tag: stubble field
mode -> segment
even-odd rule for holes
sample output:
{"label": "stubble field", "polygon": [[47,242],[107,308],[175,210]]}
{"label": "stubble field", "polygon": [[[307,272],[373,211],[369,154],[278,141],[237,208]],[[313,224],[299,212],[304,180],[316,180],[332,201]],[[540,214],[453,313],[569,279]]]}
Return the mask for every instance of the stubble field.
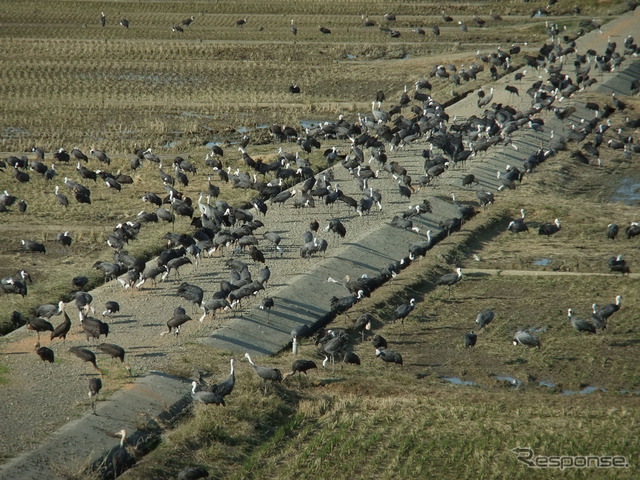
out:
{"label": "stubble field", "polygon": [[[617,478],[634,478],[638,411],[638,371],[637,279],[588,276],[589,272],[606,272],[606,258],[622,252],[633,263],[638,247],[624,239],[612,246],[603,233],[612,219],[622,226],[635,219],[633,207],[608,201],[623,178],[639,175],[634,163],[603,155],[605,169],[589,169],[563,154],[492,210],[469,223],[460,235],[434,248],[432,259],[423,259],[357,307],[351,318],[367,311],[377,311],[375,329],[406,357],[404,366],[382,364],[367,342],[355,347],[364,364],[310,373],[311,380],[291,378],[262,397],[259,382],[243,362],[238,362],[238,384],[225,409],[198,405],[169,430],[159,432],[160,445],[124,478],[173,478],[185,465],[206,465],[213,478],[371,478],[376,475],[403,478],[548,478],[548,471],[531,469],[516,460],[513,448],[526,445],[545,455],[621,455],[632,461],[631,468],[606,471]],[[279,145],[270,144],[265,125],[331,120],[367,112],[378,89],[384,91],[391,105],[418,78],[427,78],[432,65],[449,62],[464,66],[476,61],[476,51],[545,41],[544,18],[530,18],[534,8],[547,6],[516,2],[452,2],[446,13],[469,24],[464,36],[457,25],[443,23],[439,3],[331,2],[186,2],[101,3],[75,1],[50,5],[39,2],[3,2],[0,101],[3,151],[34,158],[31,147],[44,146],[46,163],[51,164],[53,150],[80,146],[86,154],[91,146],[111,154],[110,171],[120,169],[135,179],[118,194],[91,182],[92,206],[77,204],[63,185],[64,175],[79,181],[75,164],[57,164],[58,176],[49,182],[33,172],[29,184],[17,183],[10,168],[0,173],[0,186],[29,204],[25,215],[14,209],[0,216],[5,241],[0,246],[0,277],[24,268],[35,278],[25,299],[0,296],[0,318],[6,332],[12,309],[29,315],[38,304],[69,298],[71,277],[85,273],[96,286],[102,278],[90,265],[113,254],[104,241],[114,225],[146,208],[139,198],[145,191],[164,192],[150,164],[135,172],[129,166],[134,149],[153,147],[169,170],[176,154],[196,164],[199,171],[183,191],[194,199],[207,187],[206,144],[213,141],[225,147],[224,166],[242,166],[235,144],[247,128],[254,141],[252,155],[272,161]],[[584,272],[581,277],[470,275],[451,291],[433,289],[434,274],[458,264],[466,269],[547,270],[531,264],[545,258],[553,259],[550,270]],[[608,303],[619,293],[625,300],[605,335],[578,335],[566,321],[567,305],[587,317],[591,302]],[[169,372],[189,377],[194,366],[225,377],[228,355],[187,342],[187,352],[170,367]],[[569,15],[556,18],[574,35],[580,21],[597,17],[603,21],[624,10],[624,2],[585,2],[580,15],[572,15],[573,3],[561,1],[553,8]],[[560,215],[564,221],[562,235],[548,242],[534,234],[515,236],[503,228],[524,207],[534,225]],[[179,219],[175,225],[147,225],[129,249],[132,254],[149,258],[165,246],[161,236],[170,229],[189,231],[187,219]],[[486,71],[477,80],[454,87],[449,80],[433,79],[433,97],[442,102],[475,89],[490,79]],[[476,313],[484,308],[494,308],[498,320],[481,332],[474,351],[464,350],[461,336],[472,328]],[[539,328],[541,350],[515,350],[509,341],[516,328]],[[388,322],[395,305],[414,296],[419,304],[403,329]],[[251,195],[231,188],[214,178],[228,203],[242,204]],[[46,242],[46,256],[20,251],[22,237]],[[90,474],[72,462],[59,468],[69,478],[88,478]],[[57,183],[71,199],[68,210],[56,205],[52,190]],[[263,362],[287,371],[293,357],[285,353]],[[55,234],[67,230],[73,232],[73,247],[67,250],[55,242]],[[314,345],[305,342],[299,355],[323,362]],[[592,478],[594,469],[565,471],[570,478]],[[179,34],[170,27],[193,15],[195,20]],[[440,377],[456,377],[479,385],[451,385]],[[317,170],[325,166],[320,151],[309,158]],[[402,36],[393,39],[378,27],[399,30]],[[588,395],[570,394],[586,387],[602,389]],[[375,27],[363,27],[362,14],[377,22]],[[381,15],[394,11],[397,21],[388,23]],[[101,9],[108,15],[105,28],[98,24]],[[474,15],[487,20],[484,29],[473,22]],[[288,92],[291,84],[300,84],[300,96]],[[350,320],[341,316],[335,325],[349,327]],[[128,30],[117,24],[121,17],[130,21]],[[430,31],[433,25],[441,25],[439,38]],[[298,30],[294,38],[289,26],[292,18]],[[319,25],[332,29],[330,35],[321,34]],[[493,20],[488,13],[500,13],[504,20]],[[515,385],[496,377],[517,378]],[[422,26],[424,37],[411,31]],[[90,159],[91,168],[105,167]],[[515,55],[514,67],[524,61]],[[159,425],[140,425],[153,431]]]}

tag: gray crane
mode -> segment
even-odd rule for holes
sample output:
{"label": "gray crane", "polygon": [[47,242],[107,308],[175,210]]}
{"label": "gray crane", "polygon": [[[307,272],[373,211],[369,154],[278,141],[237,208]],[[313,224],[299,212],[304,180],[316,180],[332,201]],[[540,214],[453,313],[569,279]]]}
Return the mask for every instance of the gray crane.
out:
{"label": "gray crane", "polygon": [[465,348],[473,347],[476,345],[477,341],[477,334],[472,330],[464,335],[465,344]]}
{"label": "gray crane", "polygon": [[176,336],[179,335],[181,327],[187,321],[191,320],[191,317],[187,315],[184,311],[184,309],[180,309],[180,311],[176,311],[179,309],[174,310],[174,314],[167,322],[168,331],[160,333],[161,337],[170,333],[174,328]]}
{"label": "gray crane", "polygon": [[36,310],[36,316],[46,318],[48,321],[52,316],[56,316],[60,314],[64,311],[64,307],[65,305],[63,301],[60,301],[57,305],[51,304],[44,304],[39,306]]}
{"label": "gray crane", "polygon": [[69,351],[85,362],[91,363],[96,370],[100,373],[101,379],[103,376],[103,371],[97,366],[95,354],[90,350],[78,347],[70,347]]}
{"label": "gray crane", "polygon": [[118,358],[128,372],[131,373],[131,368],[129,364],[124,361],[125,354],[125,350],[121,347],[115,344],[103,343],[96,346],[97,349],[108,355],[113,358]]}
{"label": "gray crane", "polygon": [[292,364],[292,371],[289,373],[285,373],[283,377],[283,381],[290,376],[292,376],[299,372],[304,373],[308,380],[307,370],[315,369],[318,367],[313,360],[297,359]]}
{"label": "gray crane", "polygon": [[206,405],[213,404],[220,405],[224,405],[224,401],[218,394],[214,392],[202,391],[203,390],[197,391],[198,385],[196,381],[192,381],[192,391],[191,393],[193,400],[202,403]]}
{"label": "gray crane", "polygon": [[416,301],[415,298],[411,298],[409,302],[401,305],[396,308],[393,314],[393,318],[394,324],[399,318],[401,321],[402,329],[404,326],[404,320],[411,312],[414,309]]}
{"label": "gray crane", "polygon": [[44,362],[54,363],[55,356],[53,350],[47,347],[41,347],[39,343],[36,343],[35,348],[35,350],[37,354],[41,359]]}
{"label": "gray crane", "polygon": [[541,346],[539,338],[535,335],[523,330],[518,330],[514,335],[512,342],[514,346],[521,345],[528,347],[536,347],[540,348]]}
{"label": "gray crane", "polygon": [[263,380],[264,386],[264,393],[266,396],[267,388],[267,381],[277,382],[281,382],[283,378],[282,374],[280,370],[276,368],[270,368],[262,366],[257,366],[252,360],[248,352],[244,355],[252,366],[257,375]]}
{"label": "gray crane", "polygon": [[70,330],[71,324],[70,318],[66,312],[63,312],[64,318],[63,322],[54,328],[54,330],[52,331],[50,340],[52,341],[56,338],[62,338],[64,343],[66,343],[66,336]]}
{"label": "gray crane", "polygon": [[590,323],[582,318],[574,317],[573,314],[572,308],[569,308],[567,313],[569,321],[574,328],[579,332],[586,332],[592,334],[596,334],[596,328]]}
{"label": "gray crane", "polygon": [[450,299],[450,292],[451,286],[458,282],[462,277],[461,268],[458,267],[455,273],[451,273],[443,275],[436,281],[435,285],[445,285],[448,287],[449,297]]}
{"label": "gray crane", "polygon": [[401,354],[392,350],[382,347],[380,348],[376,349],[376,356],[382,359],[386,363],[395,363],[403,366],[403,360]]}
{"label": "gray crane", "polygon": [[226,405],[224,399],[227,396],[231,394],[234,388],[235,384],[235,380],[234,365],[235,359],[231,357],[230,362],[230,373],[227,379],[221,382],[212,385],[205,390],[212,392],[216,394],[220,397],[221,403],[224,407]]}
{"label": "gray crane", "polygon": [[481,330],[483,328],[486,326],[493,320],[495,315],[493,311],[488,309],[480,312],[478,314],[476,318],[476,322],[479,326]]}
{"label": "gray crane", "polygon": [[42,318],[36,317],[35,318],[31,318],[27,320],[27,329],[31,330],[36,331],[38,338],[38,344],[40,341],[40,337],[39,339],[40,332],[47,331],[54,331],[52,324]]}
{"label": "gray crane", "polygon": [[96,377],[92,377],[89,381],[89,397],[92,403],[92,410],[95,415],[96,413],[95,405],[96,397],[100,391],[102,387],[102,383],[101,379]]}

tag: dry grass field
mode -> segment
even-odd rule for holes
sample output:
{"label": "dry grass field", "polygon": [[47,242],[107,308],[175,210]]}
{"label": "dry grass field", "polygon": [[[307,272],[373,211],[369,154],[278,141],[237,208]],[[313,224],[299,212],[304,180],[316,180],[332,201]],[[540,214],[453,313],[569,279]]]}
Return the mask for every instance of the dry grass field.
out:
{"label": "dry grass field", "polygon": [[[454,2],[445,12],[469,24],[466,35],[453,23],[444,23],[438,4],[411,3],[394,5],[395,22],[387,22],[383,17],[390,7],[383,2],[283,2],[278,4],[219,2],[144,2],[107,4],[109,8],[89,2],[3,2],[0,101],[0,150],[33,158],[32,147],[43,147],[47,166],[54,162],[52,152],[77,146],[86,154],[92,148],[107,152],[112,161],[109,171],[119,170],[134,177],[135,183],[116,196],[102,184],[92,186],[92,207],[72,202],[67,210],[56,204],[53,192],[56,184],[70,197],[62,179],[81,180],[73,163],[56,165],[57,176],[50,182],[33,172],[29,183],[20,184],[9,169],[0,173],[0,186],[29,205],[25,216],[12,209],[0,218],[7,233],[0,247],[0,276],[11,275],[24,267],[36,280],[24,302],[0,296],[0,331],[7,331],[12,309],[28,314],[39,304],[55,302],[69,293],[69,280],[78,274],[89,275],[94,286],[100,277],[89,269],[97,257],[104,259],[112,256],[104,242],[114,224],[133,218],[144,206],[139,198],[146,191],[164,193],[152,169],[130,170],[133,151],[150,147],[170,164],[176,154],[188,159],[203,173],[213,173],[204,164],[208,141],[230,146],[248,128],[255,144],[270,140],[265,127],[272,124],[300,126],[300,121],[334,120],[341,114],[354,119],[369,110],[376,91],[382,90],[389,99],[399,98],[404,87],[419,78],[427,78],[433,66],[447,61],[466,66],[476,60],[476,50],[488,51],[498,44],[509,46],[544,41],[544,18],[530,18],[534,6],[520,2]],[[580,16],[573,14],[573,5],[561,1],[555,8],[570,33],[577,30],[579,21],[598,15],[603,21],[624,9],[622,2],[584,2]],[[432,78],[432,96],[441,102],[477,88],[490,77],[485,70],[476,80],[454,87],[449,80]],[[141,240],[128,248],[132,254],[150,256],[162,247],[158,235],[165,227],[145,228]],[[20,239],[43,241],[51,254],[41,256],[20,252]],[[185,193],[195,199],[206,185],[206,175],[196,175]],[[55,242],[55,234],[69,230],[74,241],[70,254]],[[237,167],[241,159],[234,147],[228,148],[224,166]],[[171,27],[192,16],[194,20],[181,34]],[[243,200],[223,187],[222,196],[230,202]],[[324,160],[317,151],[311,160],[319,169]],[[382,28],[398,30],[402,36],[393,39]],[[268,145],[257,154],[275,154],[276,147]],[[105,27],[100,27],[100,9],[107,9]],[[377,24],[373,27],[363,27],[362,14]],[[301,94],[289,94],[288,86],[298,83]],[[317,26],[329,27],[333,33],[324,36]],[[514,55],[513,67],[522,64],[522,55]],[[487,22],[482,28],[472,20],[480,16]],[[442,28],[438,38],[430,30],[436,24]],[[295,37],[289,28],[292,18],[298,30]],[[487,13],[502,14],[503,20],[494,20]],[[129,20],[129,29],[118,24],[122,18]],[[100,168],[91,156],[89,168]],[[240,27],[235,22],[246,17],[248,22]],[[423,27],[425,36],[411,31]]]}
{"label": "dry grass field", "polygon": [[[425,257],[331,325],[350,329],[355,318],[366,312],[375,314],[374,333],[382,335],[403,357],[404,365],[386,364],[376,357],[368,338],[360,344],[359,334],[353,334],[362,364],[309,371],[309,379],[293,377],[261,394],[262,384],[244,361],[238,361],[236,388],[225,408],[196,405],[178,427],[163,434],[160,446],[127,474],[126,478],[171,478],[171,473],[190,465],[205,465],[214,478],[370,478],[374,475],[404,478],[548,478],[558,470],[532,469],[517,460],[512,448],[529,447],[538,455],[620,455],[633,460],[633,433],[638,427],[640,370],[634,360],[640,352],[640,333],[635,313],[639,307],[636,279],[592,276],[589,272],[606,272],[606,259],[614,250],[637,259],[637,243],[619,239],[614,248],[606,238],[600,218],[631,218],[635,207],[597,202],[592,198],[611,194],[606,185],[589,193],[583,191],[585,181],[595,173],[562,154],[548,171],[533,173],[518,195],[506,195],[497,206],[470,222],[453,237],[434,247],[429,257]],[[605,334],[578,334],[567,321],[566,309],[572,306],[576,315],[589,318],[591,302],[610,303],[618,293],[623,297],[623,308],[612,319]],[[531,228],[550,213],[546,205],[555,205],[565,224],[562,233],[548,241],[533,232],[517,236],[504,230],[509,220],[525,207]],[[226,378],[228,356],[223,353],[206,358],[198,345],[193,343],[173,373],[187,377],[195,366],[211,371],[215,380]],[[446,288],[434,288],[434,279],[457,264],[465,271],[481,268],[506,270],[502,275],[467,274],[448,296]],[[634,478],[638,466],[631,460],[631,468],[603,470],[568,468],[562,474],[569,478]],[[314,359],[319,368],[323,358],[312,341],[306,341],[295,358],[289,351],[261,363],[287,371],[294,358]],[[537,332],[542,349],[515,348],[511,342],[513,332],[521,328]],[[418,305],[403,326],[390,322],[395,306],[415,296]],[[478,310],[493,309],[497,318],[480,332],[474,322]],[[479,340],[474,350],[464,348],[463,335],[474,328]],[[565,171],[572,181],[547,181],[554,170]],[[506,275],[511,268],[526,272],[547,271],[549,275]],[[616,164],[622,174],[638,176],[637,167]],[[536,267],[533,262],[541,258],[553,259],[552,267]],[[143,427],[153,432],[157,424]],[[566,277],[565,272],[584,273]],[[446,377],[464,384],[450,383]]]}
{"label": "dry grass field", "polygon": [[[640,404],[639,337],[637,279],[588,275],[607,272],[606,259],[621,253],[638,264],[637,243],[623,238],[611,243],[604,235],[609,221],[624,225],[636,219],[637,206],[609,202],[625,178],[640,179],[640,168],[614,154],[603,154],[603,168],[578,164],[565,152],[527,178],[516,194],[505,193],[496,204],[372,296],[334,324],[347,328],[360,313],[375,312],[374,332],[383,335],[404,357],[404,366],[383,364],[368,340],[355,346],[363,364],[310,371],[309,378],[290,378],[261,395],[262,385],[246,362],[237,359],[237,385],[225,408],[197,404],[172,425],[142,424],[138,429],[158,432],[157,448],[139,461],[123,479],[173,478],[186,466],[206,466],[212,478],[547,478],[561,474],[569,478],[636,478],[637,438]],[[0,171],[0,188],[29,204],[23,215],[14,207],[0,214],[0,278],[25,268],[35,280],[25,298],[0,295],[0,331],[8,333],[13,309],[29,316],[38,305],[68,298],[73,276],[88,275],[93,286],[103,278],[91,265],[114,254],[104,241],[117,223],[134,218],[146,205],[139,199],[144,192],[164,193],[154,168],[130,169],[134,150],[152,147],[169,170],[176,154],[188,159],[199,168],[184,192],[195,200],[208,185],[207,142],[216,142],[225,148],[224,165],[235,169],[242,161],[235,144],[246,130],[254,141],[252,156],[272,160],[279,146],[270,143],[265,125],[335,120],[340,113],[352,119],[368,111],[378,89],[394,100],[418,78],[428,78],[432,66],[440,63],[471,64],[477,53],[517,44],[534,51],[545,38],[544,18],[531,18],[535,8],[546,8],[547,2],[497,1],[447,2],[446,13],[468,24],[468,33],[442,20],[443,2],[326,1],[234,2],[98,2],[77,0],[54,2],[0,0],[0,151],[33,159],[32,147],[44,147],[48,166],[58,148],[101,149],[111,156],[110,170],[130,174],[135,182],[116,194],[102,183],[82,180],[92,190],[91,206],[75,202],[63,182],[65,176],[80,182],[75,163],[56,164],[57,176],[50,181],[31,171],[29,183],[18,183],[10,167]],[[572,468],[564,471],[527,468],[510,450],[529,446],[538,455],[621,455],[631,462],[631,468],[601,470]],[[581,14],[574,14],[574,1],[558,0],[552,18],[574,35],[581,20],[596,18],[604,22],[625,10],[625,1],[580,1]],[[227,376],[228,355],[190,343],[169,372],[188,377],[195,365],[219,379]],[[613,316],[605,334],[582,335],[572,329],[565,314],[569,306],[582,318],[590,316],[590,304],[608,304],[620,293],[624,307]],[[190,231],[187,219],[178,219],[175,224],[147,224],[128,248],[133,255],[150,258],[165,246],[162,236],[169,230]],[[469,269],[556,271],[549,276],[469,274],[448,293],[432,286],[437,274],[448,272],[454,264]],[[434,99],[444,102],[490,81],[486,71],[476,80],[457,86],[446,80],[432,78]],[[475,315],[485,307],[496,311],[496,320],[480,332],[476,348],[464,349],[463,334],[474,328]],[[543,348],[527,350],[510,344],[514,330],[534,328]],[[419,303],[402,327],[388,322],[395,307],[414,296]],[[559,216],[564,221],[561,234],[546,241],[532,227]],[[525,207],[532,232],[515,236],[504,228]],[[252,196],[219,181],[222,198],[239,205]],[[62,462],[57,473],[69,478],[93,478],[73,462]],[[21,251],[21,238],[45,242],[46,255]],[[287,352],[263,362],[287,372],[294,356]],[[323,363],[316,346],[305,341],[298,356]],[[56,185],[71,199],[68,209],[57,204],[53,192]],[[72,232],[71,249],[55,242],[57,232]],[[317,171],[325,165],[320,151],[309,158]],[[180,33],[171,28],[193,15],[194,21]],[[444,377],[458,378],[474,385],[452,385]],[[393,38],[379,27],[397,30],[402,36]],[[299,96],[288,92],[292,83],[301,87]],[[364,28],[362,14],[377,24]],[[383,19],[385,12],[397,15],[393,23]],[[522,65],[522,55],[514,55],[513,66]],[[438,38],[431,31],[436,24],[442,29]],[[105,28],[99,22],[102,9],[106,15]],[[105,168],[92,158],[90,168]],[[129,29],[118,24],[122,18],[129,20]],[[613,128],[625,121],[617,114]],[[0,389],[5,377],[0,363]],[[484,28],[472,18],[484,18]],[[594,393],[577,393],[593,386]],[[424,28],[424,37],[411,29]]]}

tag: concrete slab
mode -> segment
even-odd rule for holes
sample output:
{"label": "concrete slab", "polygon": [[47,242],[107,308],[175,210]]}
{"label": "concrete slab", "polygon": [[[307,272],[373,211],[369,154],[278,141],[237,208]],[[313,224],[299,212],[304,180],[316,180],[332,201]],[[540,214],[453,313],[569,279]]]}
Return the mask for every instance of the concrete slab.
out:
{"label": "concrete slab", "polygon": [[149,433],[137,429],[141,425],[147,425],[149,421],[169,421],[190,402],[190,381],[160,372],[151,372],[130,386],[115,393],[108,400],[96,402],[96,415],[88,414],[65,425],[48,437],[35,449],[19,455],[0,467],[0,479],[13,480],[64,480],[72,472],[76,472],[85,466],[94,469],[111,470],[110,456],[119,448],[119,439],[108,436],[107,432],[112,434],[122,429],[126,430],[130,446],[148,437]]}

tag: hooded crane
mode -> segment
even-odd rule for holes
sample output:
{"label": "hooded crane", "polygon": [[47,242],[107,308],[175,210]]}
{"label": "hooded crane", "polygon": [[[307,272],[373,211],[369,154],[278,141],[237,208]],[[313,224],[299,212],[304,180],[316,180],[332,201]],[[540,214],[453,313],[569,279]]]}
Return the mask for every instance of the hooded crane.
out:
{"label": "hooded crane", "polygon": [[486,310],[479,312],[476,319],[476,323],[479,325],[480,329],[481,329],[490,323],[494,318],[494,312],[491,310]]}
{"label": "hooded crane", "polygon": [[182,308],[178,307],[174,312],[174,314],[167,322],[168,331],[160,333],[161,337],[170,333],[174,328],[176,336],[179,335],[180,331],[182,325],[191,319],[191,317],[187,315]]}
{"label": "hooded crane", "polygon": [[101,379],[103,376],[103,371],[97,366],[95,354],[90,350],[78,347],[73,347],[68,350],[84,362],[91,363],[96,370],[100,373]]}
{"label": "hooded crane", "polygon": [[380,357],[385,363],[394,363],[398,364],[403,365],[403,360],[401,354],[383,347],[376,349],[376,357]]}
{"label": "hooded crane", "polygon": [[109,331],[109,325],[93,317],[87,316],[82,309],[79,313],[80,320],[82,328],[85,333],[87,340],[91,338],[100,340],[99,339],[101,335],[105,335],[107,338]]}
{"label": "hooded crane", "polygon": [[53,350],[47,347],[41,347],[39,343],[36,343],[35,348],[35,350],[37,354],[41,359],[44,362],[54,363],[54,360],[55,356]]}
{"label": "hooded crane", "polygon": [[587,332],[592,334],[596,334],[596,328],[590,323],[583,319],[579,318],[573,316],[572,308],[568,308],[568,319],[574,328],[579,332]]}
{"label": "hooded crane", "polygon": [[64,319],[62,323],[55,327],[56,328],[52,331],[50,340],[52,341],[56,338],[62,338],[64,343],[66,343],[66,336],[70,330],[71,324],[70,318],[67,313],[63,310]]}
{"label": "hooded crane", "polygon": [[97,158],[100,162],[105,163],[108,165],[110,164],[110,158],[104,152],[99,150],[91,149],[90,154]]}
{"label": "hooded crane", "polygon": [[38,332],[37,333],[38,338],[37,342],[40,343],[40,337],[39,339],[40,332],[49,331],[53,332],[54,328],[51,323],[44,319],[39,317],[35,317],[27,320],[27,329]]}
{"label": "hooded crane", "polygon": [[121,475],[124,472],[135,464],[135,459],[128,453],[126,446],[126,430],[124,429],[115,434],[115,438],[119,437],[121,438],[119,446],[112,456],[114,479]]}
{"label": "hooded crane", "polygon": [[473,347],[476,345],[477,341],[477,335],[473,330],[464,334],[465,348]]}
{"label": "hooded crane", "polygon": [[522,232],[526,231],[528,234],[529,230],[524,220],[525,218],[525,212],[524,207],[521,211],[521,218],[516,219],[510,222],[507,229],[508,230],[516,234]]}
{"label": "hooded crane", "polygon": [[63,301],[59,301],[58,305],[48,304],[40,305],[36,310],[36,316],[45,318],[49,320],[52,316],[56,316],[60,314],[64,311],[64,307],[65,305]]}
{"label": "hooded crane", "polygon": [[274,382],[281,382],[283,378],[281,371],[275,367],[274,369],[262,366],[257,366],[252,360],[248,352],[244,355],[252,366],[257,375],[263,380],[264,386],[264,393],[266,396],[267,388],[267,380]]}
{"label": "hooded crane", "polygon": [[91,400],[93,413],[96,414],[95,403],[96,397],[99,393],[102,387],[102,383],[101,379],[96,377],[92,377],[89,381],[89,397]]}
{"label": "hooded crane", "polygon": [[554,223],[545,223],[541,225],[538,230],[538,235],[546,235],[548,239],[557,232],[561,230],[561,225],[560,221],[556,217]]}
{"label": "hooded crane", "polygon": [[594,326],[596,330],[600,329],[604,332],[607,326],[607,319],[600,315],[599,316],[597,305],[595,302],[592,306],[593,311],[591,316],[590,323]]}
{"label": "hooded crane", "polygon": [[396,308],[393,313],[393,318],[394,324],[399,318],[401,321],[402,329],[404,326],[404,320],[411,312],[414,309],[416,301],[415,298],[411,298],[409,302],[401,305]]}
{"label": "hooded crane", "polygon": [[186,282],[180,284],[177,290],[177,295],[188,301],[192,302],[194,305],[194,307],[199,307],[202,305],[204,292],[201,288],[195,285],[190,284]]}
{"label": "hooded crane", "polygon": [[224,405],[224,401],[217,393],[205,391],[196,391],[198,385],[196,381],[192,381],[192,391],[191,393],[193,400],[202,403],[206,405],[213,404],[220,405]]}
{"label": "hooded crane", "polygon": [[538,337],[528,332],[523,330],[518,330],[514,335],[512,342],[514,346],[521,345],[528,347],[536,347],[540,348],[541,346],[540,341]]}
{"label": "hooded crane", "polygon": [[322,366],[326,368],[326,363],[330,358],[333,368],[332,372],[335,371],[335,358],[336,354],[343,353],[349,342],[349,337],[344,330],[329,330],[326,335],[322,339],[322,351],[328,355],[328,356]]}
{"label": "hooded crane", "polygon": [[596,304],[594,304],[594,310],[596,314],[606,320],[612,315],[620,309],[621,305],[621,301],[622,297],[618,294],[615,299],[615,303],[605,305],[598,309]]}
{"label": "hooded crane", "polygon": [[121,347],[117,345],[108,343],[103,343],[96,346],[97,349],[113,358],[118,358],[128,372],[131,373],[131,368],[128,363],[124,363],[125,350]]}
{"label": "hooded crane", "polygon": [[105,304],[105,309],[102,313],[102,316],[110,316],[120,311],[120,307],[117,301],[107,301]]}
{"label": "hooded crane", "polygon": [[180,472],[176,480],[198,480],[203,478],[207,478],[209,476],[209,472],[205,469],[201,467],[187,467]]}
{"label": "hooded crane", "polygon": [[354,332],[361,332],[361,340],[364,341],[366,331],[370,331],[372,327],[373,321],[375,320],[374,316],[370,313],[365,313],[356,319],[353,323],[352,328]]}
{"label": "hooded crane", "polygon": [[458,282],[462,277],[461,268],[458,267],[455,273],[449,273],[442,276],[437,280],[435,285],[444,285],[448,286],[449,296],[450,299],[450,290],[451,286]]}
{"label": "hooded crane", "polygon": [[308,376],[307,371],[312,369],[316,369],[317,366],[313,360],[297,359],[292,364],[292,371],[289,373],[285,373],[283,377],[283,381],[290,376],[292,376],[299,372],[304,373],[308,380]]}
{"label": "hooded crane", "polygon": [[234,365],[235,359],[231,357],[230,362],[230,373],[227,379],[219,383],[210,386],[207,390],[216,394],[220,397],[221,403],[224,407],[226,405],[224,401],[225,397],[232,393],[235,385],[235,380]]}

